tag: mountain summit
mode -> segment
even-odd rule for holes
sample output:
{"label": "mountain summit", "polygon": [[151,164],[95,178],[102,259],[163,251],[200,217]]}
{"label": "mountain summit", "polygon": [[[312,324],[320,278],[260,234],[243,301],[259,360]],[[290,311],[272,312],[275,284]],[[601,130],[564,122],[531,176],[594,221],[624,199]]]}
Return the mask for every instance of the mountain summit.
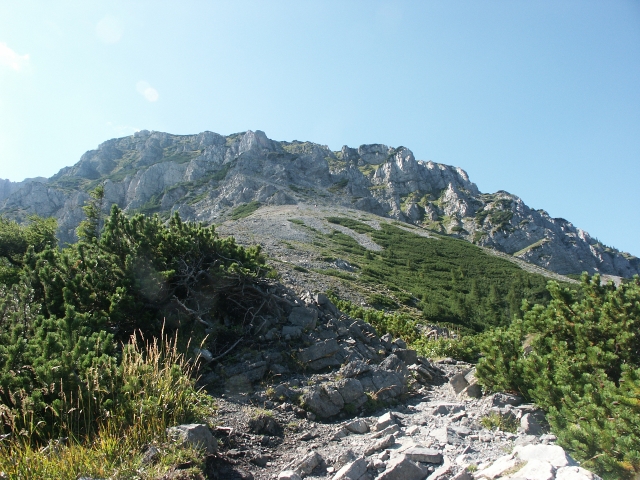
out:
{"label": "mountain summit", "polygon": [[112,203],[129,212],[157,213],[164,218],[177,210],[184,219],[218,223],[231,216],[238,207],[248,204],[253,208],[264,205],[307,204],[339,206],[368,212],[459,237],[478,245],[489,247],[561,274],[596,273],[627,277],[640,273],[640,259],[604,245],[565,219],[549,217],[547,212],[530,208],[518,197],[504,191],[484,195],[461,168],[416,159],[410,149],[379,144],[363,145],[356,149],[345,146],[337,152],[316,143],[274,141],[258,130],[224,136],[208,131],[193,135],[178,135],[142,130],[131,136],[106,141],[95,150],[87,151],[74,166],[64,168],[50,179],[38,178],[17,182],[0,179],[0,214],[22,221],[28,215],[55,216],[58,220],[60,241],[75,241],[75,229],[83,217],[82,208],[90,190],[103,182],[105,190],[105,211]]}

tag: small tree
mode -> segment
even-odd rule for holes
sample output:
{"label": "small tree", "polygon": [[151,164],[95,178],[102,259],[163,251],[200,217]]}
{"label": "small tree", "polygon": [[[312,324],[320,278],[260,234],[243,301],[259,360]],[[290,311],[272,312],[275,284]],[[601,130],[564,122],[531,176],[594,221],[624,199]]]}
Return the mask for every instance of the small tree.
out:
{"label": "small tree", "polygon": [[81,222],[76,231],[77,235],[80,240],[90,243],[99,238],[102,227],[103,221],[104,187],[103,183],[89,193],[90,197],[85,203],[83,210],[85,213],[86,219]]}

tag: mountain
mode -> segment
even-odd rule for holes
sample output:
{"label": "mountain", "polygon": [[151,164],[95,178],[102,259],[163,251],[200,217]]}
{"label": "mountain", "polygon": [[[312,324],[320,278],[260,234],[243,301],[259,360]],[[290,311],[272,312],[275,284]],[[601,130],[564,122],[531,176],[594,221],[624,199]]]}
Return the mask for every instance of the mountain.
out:
{"label": "mountain", "polygon": [[142,130],[129,137],[107,140],[95,150],[87,151],[74,166],[64,168],[50,179],[36,178],[16,183],[0,179],[0,214],[21,221],[31,214],[57,217],[59,224],[59,238],[64,242],[75,241],[75,229],[83,217],[82,208],[90,190],[103,182],[105,189],[105,211],[113,203],[129,212],[157,213],[164,219],[177,210],[184,219],[216,223],[248,213],[262,205],[317,205],[359,210],[419,226],[438,233],[452,235],[561,274],[596,273],[625,277],[640,273],[640,259],[604,245],[565,219],[550,217],[546,211],[529,208],[519,197],[504,191],[482,194],[461,168],[416,159],[411,151],[404,147],[393,148],[380,144],[363,145],[356,149],[345,146],[337,153],[322,145],[302,141],[282,142],[271,140],[260,130],[223,136],[209,131],[187,136]]}

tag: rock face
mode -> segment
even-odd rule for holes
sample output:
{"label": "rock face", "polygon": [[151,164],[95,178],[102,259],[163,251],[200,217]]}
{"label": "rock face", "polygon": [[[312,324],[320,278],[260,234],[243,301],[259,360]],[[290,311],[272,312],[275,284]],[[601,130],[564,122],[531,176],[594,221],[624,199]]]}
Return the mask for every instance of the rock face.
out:
{"label": "rock face", "polygon": [[458,236],[476,244],[489,247],[561,274],[587,272],[627,277],[640,273],[640,259],[607,247],[564,219],[552,218],[544,211],[531,209],[516,196],[503,191],[483,195],[462,169],[437,163],[417,160],[409,149],[376,144],[331,151],[328,147],[308,142],[280,142],[271,140],[261,131],[249,131],[224,137],[211,132],[182,136],[159,132],[141,131],[132,136],[106,141],[95,150],[86,152],[75,166],[65,168],[49,179],[38,178],[16,183],[0,179],[0,213],[21,221],[31,214],[57,217],[59,224],[59,237],[62,242],[74,241],[76,227],[83,217],[81,207],[88,197],[86,192],[102,181],[105,187],[104,211],[114,204],[129,212],[157,213],[166,216],[177,210],[184,219],[211,223],[227,218],[237,206],[252,202],[263,205],[324,204],[362,210]]}

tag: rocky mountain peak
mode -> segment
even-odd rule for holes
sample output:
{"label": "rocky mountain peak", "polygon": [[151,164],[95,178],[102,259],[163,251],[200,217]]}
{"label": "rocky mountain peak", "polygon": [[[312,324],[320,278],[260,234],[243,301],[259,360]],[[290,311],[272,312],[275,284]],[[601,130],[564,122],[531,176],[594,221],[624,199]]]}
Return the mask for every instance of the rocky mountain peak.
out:
{"label": "rocky mountain peak", "polygon": [[261,130],[243,132],[226,136],[207,131],[192,135],[173,135],[168,133],[142,130],[131,136],[109,140],[83,155],[75,165],[64,168],[49,179],[38,178],[15,183],[0,179],[0,213],[20,220],[33,213],[57,218],[60,226],[59,235],[62,242],[74,241],[76,227],[83,217],[82,206],[87,198],[87,191],[101,183],[105,185],[105,210],[113,203],[129,212],[157,213],[166,217],[176,210],[186,219],[218,223],[233,214],[235,208],[253,202],[257,205],[322,204],[364,211],[451,235],[485,246],[559,273],[595,272],[624,277],[640,273],[640,259],[603,245],[564,219],[551,218],[545,211],[530,208],[516,196],[504,191],[488,194],[481,193],[462,168],[417,159],[408,148],[374,144],[362,145],[357,148],[345,146],[338,152],[312,142],[272,140]]}

